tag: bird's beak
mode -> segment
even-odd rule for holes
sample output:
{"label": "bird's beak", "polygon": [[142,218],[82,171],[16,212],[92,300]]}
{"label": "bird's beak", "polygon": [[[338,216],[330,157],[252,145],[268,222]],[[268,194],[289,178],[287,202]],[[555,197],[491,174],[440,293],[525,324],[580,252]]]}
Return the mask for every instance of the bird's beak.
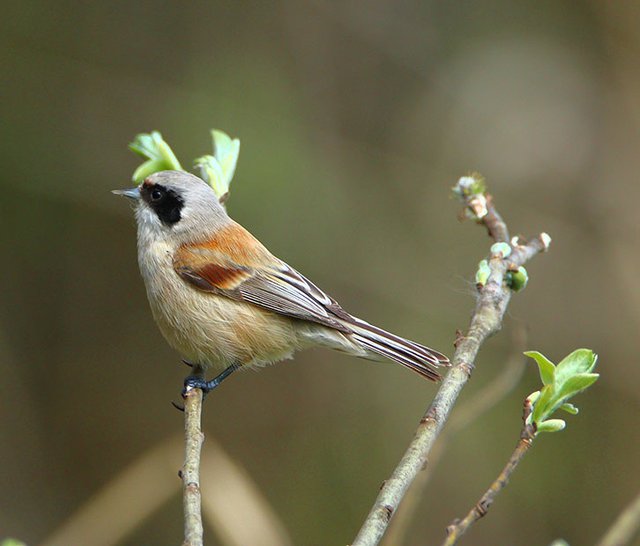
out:
{"label": "bird's beak", "polygon": [[134,187],[135,188],[112,190],[113,195],[114,194],[123,196],[135,201],[139,200],[141,197],[139,187]]}

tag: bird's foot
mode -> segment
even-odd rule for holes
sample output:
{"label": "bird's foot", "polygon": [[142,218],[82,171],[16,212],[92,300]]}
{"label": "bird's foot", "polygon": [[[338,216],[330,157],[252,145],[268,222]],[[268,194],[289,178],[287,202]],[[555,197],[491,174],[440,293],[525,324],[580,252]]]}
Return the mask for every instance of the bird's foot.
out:
{"label": "bird's foot", "polygon": [[182,394],[183,399],[189,391],[193,389],[201,389],[203,393],[203,396],[205,396],[219,385],[230,375],[239,368],[239,365],[233,364],[225,369],[225,370],[212,379],[208,381],[201,375],[190,375],[185,378],[184,383]]}

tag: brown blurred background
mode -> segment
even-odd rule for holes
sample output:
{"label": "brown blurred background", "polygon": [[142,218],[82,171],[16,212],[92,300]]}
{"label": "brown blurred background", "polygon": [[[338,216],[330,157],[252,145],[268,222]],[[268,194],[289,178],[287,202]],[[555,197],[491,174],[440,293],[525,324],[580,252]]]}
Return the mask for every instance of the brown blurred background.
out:
{"label": "brown blurred background", "polygon": [[[216,126],[241,139],[242,147],[228,211],[278,254],[335,296],[348,310],[391,330],[449,352],[456,328],[465,328],[474,302],[473,274],[489,243],[482,229],[460,222],[448,188],[471,169],[483,173],[514,234],[551,233],[553,250],[529,265],[530,286],[513,300],[503,332],[486,345],[460,405],[499,373],[512,348],[514,324],[528,327],[528,346],[558,360],[576,347],[590,347],[600,354],[601,381],[575,401],[581,410],[563,433],[542,437],[486,518],[474,527],[464,544],[544,545],[561,536],[573,545],[592,544],[640,487],[638,334],[640,311],[638,238],[640,89],[640,6],[637,2],[493,1],[474,2],[289,0],[278,2],[5,2],[0,27],[2,182],[1,214],[0,355],[2,425],[0,431],[0,536],[17,536],[32,545],[42,543],[133,463],[181,433],[182,415],[172,408],[187,370],[153,325],[137,266],[131,209],[108,190],[127,186],[138,160],[126,147],[136,133],[159,129],[185,165],[210,149],[208,129]],[[374,364],[323,351],[311,351],[257,373],[237,374],[206,400],[204,428],[257,485],[296,545],[340,545],[352,540],[379,488],[402,454],[436,387],[395,365]],[[504,400],[452,440],[423,497],[404,544],[439,544],[449,520],[466,512],[502,467],[518,437],[522,399],[539,384],[534,364],[527,364],[523,379]],[[159,474],[176,490],[117,541],[118,545],[180,544],[182,523],[176,472],[182,462],[179,446]],[[99,510],[90,546],[115,527],[137,492],[125,489],[110,510]],[[232,491],[221,491],[215,473],[203,489],[221,494],[241,520],[245,510]],[[207,544],[231,544],[208,528]]]}

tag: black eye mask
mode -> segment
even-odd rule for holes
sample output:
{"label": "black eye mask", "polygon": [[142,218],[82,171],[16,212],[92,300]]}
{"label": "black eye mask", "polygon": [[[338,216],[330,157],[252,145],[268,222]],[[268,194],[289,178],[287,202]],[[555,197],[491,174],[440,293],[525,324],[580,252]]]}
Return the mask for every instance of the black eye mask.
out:
{"label": "black eye mask", "polygon": [[144,201],[151,207],[163,224],[171,226],[178,222],[181,218],[181,211],[184,205],[182,198],[173,190],[158,184],[152,184],[144,183],[140,189],[140,193]]}

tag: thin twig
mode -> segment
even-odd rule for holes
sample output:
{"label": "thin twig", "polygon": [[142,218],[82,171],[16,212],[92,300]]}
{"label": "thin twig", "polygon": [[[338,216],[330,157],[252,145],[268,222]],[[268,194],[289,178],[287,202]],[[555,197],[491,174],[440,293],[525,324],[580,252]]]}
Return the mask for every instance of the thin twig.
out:
{"label": "thin twig", "polygon": [[[390,478],[384,483],[372,508],[354,541],[352,546],[372,546],[378,544],[386,530],[393,515],[414,479],[427,462],[427,458],[456,400],[469,378],[474,366],[476,356],[483,342],[501,328],[502,320],[511,296],[511,291],[504,282],[508,268],[522,265],[538,253],[547,249],[549,240],[545,233],[528,242],[518,242],[512,246],[512,254],[505,260],[501,254],[492,255],[489,260],[490,275],[480,292],[467,334],[456,341],[456,348],[452,361],[453,366],[443,381],[432,403],[421,420],[414,437]],[[509,238],[507,226],[494,208],[492,200],[488,196],[482,215],[476,214],[495,242],[508,242]],[[478,203],[469,202],[465,203],[470,208]]]}
{"label": "thin twig", "polygon": [[387,533],[381,543],[390,546],[396,546],[403,543],[406,533],[419,505],[419,500],[444,452],[450,439],[462,430],[474,422],[504,399],[519,382],[525,368],[523,364],[523,352],[526,346],[526,334],[525,327],[521,324],[514,330],[512,354],[508,357],[504,366],[490,383],[478,391],[453,413],[446,427],[431,452],[428,465],[415,479],[402,502],[401,508],[392,520]]}
{"label": "thin twig", "polygon": [[640,493],[623,511],[608,530],[597,546],[623,546],[629,544],[633,538],[637,535],[640,530]]}
{"label": "thin twig", "polygon": [[531,411],[531,404],[529,399],[525,399],[523,419],[523,428],[521,432],[520,438],[509,460],[501,472],[481,498],[462,520],[457,520],[447,527],[447,537],[441,546],[452,546],[456,544],[461,536],[465,533],[470,526],[485,515],[497,496],[508,483],[511,475],[531,446],[536,434],[534,426],[527,423],[527,418]]}
{"label": "thin twig", "polygon": [[180,475],[183,481],[183,497],[185,538],[183,546],[203,546],[203,528],[201,510],[200,475],[200,460],[202,445],[204,441],[204,435],[201,429],[201,417],[203,394],[201,390],[193,388],[186,391],[184,407],[185,425],[185,460]]}

